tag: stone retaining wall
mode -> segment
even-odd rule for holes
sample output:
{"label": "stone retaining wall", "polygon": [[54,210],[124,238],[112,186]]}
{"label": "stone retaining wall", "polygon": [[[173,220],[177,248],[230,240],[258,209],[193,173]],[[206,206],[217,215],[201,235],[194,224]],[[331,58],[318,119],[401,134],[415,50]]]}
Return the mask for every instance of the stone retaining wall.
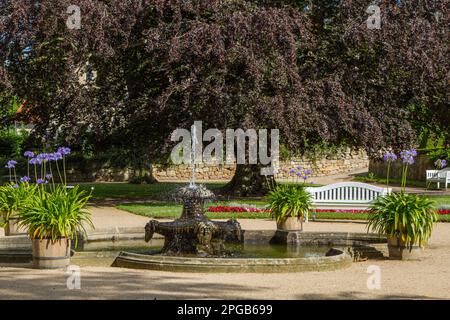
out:
{"label": "stone retaining wall", "polygon": [[[335,155],[325,156],[315,160],[307,157],[294,158],[290,161],[282,162],[280,167],[289,169],[295,167],[300,166],[304,169],[312,170],[311,177],[327,176],[337,174],[352,172],[359,169],[367,169],[369,166],[369,159],[365,151],[348,149]],[[69,182],[122,182],[127,181],[133,176],[133,172],[132,168],[122,167],[112,167],[107,163],[101,163],[94,161],[86,161],[82,162],[71,162],[67,164]],[[159,180],[188,180],[191,176],[191,168],[187,165],[153,165],[153,175]],[[197,170],[197,178],[203,180],[228,180],[233,177],[235,170],[235,165],[222,165],[216,166],[198,165]],[[280,170],[280,173],[275,177],[281,179],[294,178],[294,175]]]}
{"label": "stone retaining wall", "polygon": [[[312,170],[311,177],[317,177],[352,172],[356,170],[368,168],[369,164],[369,159],[366,152],[362,150],[354,150],[348,149],[338,154],[329,156],[314,160],[307,157],[295,158],[291,161],[281,162],[280,167],[288,169],[295,167],[300,166],[304,169]],[[197,170],[197,178],[207,180],[228,180],[233,177],[235,170],[235,165],[226,165],[216,166],[198,165]],[[153,171],[154,176],[159,180],[166,180],[189,179],[191,175],[191,168],[187,165],[167,166],[155,165]],[[293,174],[281,170],[276,176],[276,178],[293,178]]]}

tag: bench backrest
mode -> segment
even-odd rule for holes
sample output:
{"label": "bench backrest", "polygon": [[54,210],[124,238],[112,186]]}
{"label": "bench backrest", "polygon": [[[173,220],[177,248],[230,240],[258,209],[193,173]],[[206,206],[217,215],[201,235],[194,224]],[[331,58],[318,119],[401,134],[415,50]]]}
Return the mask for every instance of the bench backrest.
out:
{"label": "bench backrest", "polygon": [[450,171],[447,167],[446,169],[440,170],[426,170],[426,175],[427,179],[445,179],[450,180]]}
{"label": "bench backrest", "polygon": [[380,196],[389,194],[392,189],[390,188],[383,188],[364,183],[352,182],[344,182],[340,183],[336,183],[321,187],[309,187],[305,189],[312,195],[314,203],[370,203],[377,199]]}

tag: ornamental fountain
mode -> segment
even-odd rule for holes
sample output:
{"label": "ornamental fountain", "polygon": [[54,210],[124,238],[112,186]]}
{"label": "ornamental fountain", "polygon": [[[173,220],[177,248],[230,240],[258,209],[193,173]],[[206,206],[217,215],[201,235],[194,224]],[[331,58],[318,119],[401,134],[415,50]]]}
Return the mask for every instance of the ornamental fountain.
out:
{"label": "ornamental fountain", "polygon": [[[205,216],[204,209],[205,202],[213,198],[214,194],[202,185],[196,183],[196,177],[195,148],[198,142],[195,124],[191,129],[192,147],[190,154],[191,178],[189,184],[178,189],[173,195],[174,200],[183,203],[182,215],[177,219],[170,222],[162,222],[152,219],[145,226],[145,241],[150,243],[150,250],[132,249],[121,251],[114,261],[112,265],[116,267],[181,272],[291,272],[331,270],[348,267],[351,263],[351,257],[342,249],[330,249],[333,244],[339,242],[342,237],[347,242],[341,243],[346,247],[351,244],[347,233],[342,235],[332,234],[339,239],[335,240],[330,239],[330,234],[326,233],[315,234],[303,232],[290,238],[292,232],[288,232],[284,238],[273,242],[276,234],[276,230],[242,230],[240,225],[234,218],[227,221],[211,221]],[[155,232],[165,238],[162,246],[154,236]],[[357,234],[354,239],[360,239]]]}
{"label": "ornamental fountain", "polygon": [[154,233],[162,234],[165,239],[161,254],[168,255],[178,255],[193,254],[201,256],[225,256],[230,254],[225,248],[225,242],[230,242],[239,243],[242,239],[242,231],[239,223],[233,219],[223,222],[209,220],[204,214],[204,202],[213,197],[213,193],[201,185],[190,185],[180,188],[175,194],[175,199],[183,203],[183,210],[179,218],[171,222],[161,222],[152,219],[145,225],[145,242],[151,241]]}
{"label": "ornamental fountain", "polygon": [[232,219],[225,222],[212,221],[207,218],[204,213],[204,206],[205,202],[213,198],[214,194],[204,186],[196,184],[196,178],[195,149],[197,142],[196,126],[192,126],[192,144],[190,162],[192,174],[189,185],[180,188],[174,193],[173,198],[184,205],[180,218],[170,222],[160,222],[153,219],[148,222],[145,227],[145,241],[149,242],[155,233],[161,234],[165,238],[163,247],[161,250],[161,255],[181,255],[192,254],[205,257],[212,256],[225,256],[230,255],[229,251],[225,249],[225,243],[240,243],[243,239],[243,233],[240,225],[236,220]]}

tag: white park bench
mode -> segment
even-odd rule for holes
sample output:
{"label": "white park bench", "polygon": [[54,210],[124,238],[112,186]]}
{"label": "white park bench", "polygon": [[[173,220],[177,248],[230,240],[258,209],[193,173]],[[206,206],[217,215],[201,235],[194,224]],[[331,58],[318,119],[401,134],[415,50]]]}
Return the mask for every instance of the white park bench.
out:
{"label": "white park bench", "polygon": [[[383,188],[364,183],[354,182],[342,182],[319,187],[309,187],[305,190],[311,194],[314,204],[317,209],[337,209],[360,210],[367,209],[379,196],[383,196],[391,193],[392,189],[390,188]],[[308,221],[307,216],[305,221]]]}
{"label": "white park bench", "polygon": [[429,182],[433,182],[437,183],[437,187],[439,190],[440,186],[440,183],[444,183],[446,191],[449,188],[447,187],[450,183],[450,168],[444,168],[446,169],[438,170],[426,170],[426,179],[427,183]]}

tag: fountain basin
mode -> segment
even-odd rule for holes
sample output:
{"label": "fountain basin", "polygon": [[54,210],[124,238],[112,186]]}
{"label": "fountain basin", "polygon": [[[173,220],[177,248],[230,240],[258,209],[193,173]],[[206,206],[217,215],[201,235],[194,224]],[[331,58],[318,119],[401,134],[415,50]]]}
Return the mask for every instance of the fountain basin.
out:
{"label": "fountain basin", "polygon": [[292,272],[334,270],[350,266],[353,260],[345,251],[337,250],[338,254],[331,256],[292,258],[208,258],[186,257],[178,257],[157,255],[139,254],[127,252],[121,252],[112,265],[116,267],[178,272],[223,273],[235,272],[242,273],[269,273]]}
{"label": "fountain basin", "polygon": [[[348,267],[356,258],[365,257],[383,258],[383,253],[379,248],[385,246],[386,240],[374,234],[338,232],[334,233],[326,232],[283,232],[267,230],[244,230],[244,238],[243,251],[235,257],[216,258],[191,256],[185,257],[160,255],[156,252],[143,253],[131,252],[127,250],[120,252],[112,265],[116,267],[130,268],[177,272],[199,272],[206,273],[210,272],[265,273],[299,272],[335,270]],[[286,252],[278,253],[270,248],[278,248],[284,246]],[[329,256],[325,254],[329,249],[333,249],[333,255]]]}
{"label": "fountain basin", "polygon": [[[101,229],[91,233],[86,237],[79,239],[78,247],[74,249],[71,264],[82,266],[112,266],[167,271],[192,272],[293,272],[333,270],[348,267],[353,261],[348,249],[357,250],[364,256],[371,258],[384,259],[383,254],[387,256],[386,240],[374,234],[338,232],[304,232],[280,237],[287,240],[284,244],[269,245],[271,240],[280,236],[276,231],[268,230],[244,230],[243,253],[230,258],[202,258],[194,256],[184,257],[176,257],[159,255],[155,254],[164,244],[162,237],[156,234],[149,244],[145,242],[142,228]],[[0,266],[31,267],[31,243],[25,235],[16,237],[0,238]],[[333,256],[325,256],[325,252],[330,248],[336,248],[339,252]]]}

